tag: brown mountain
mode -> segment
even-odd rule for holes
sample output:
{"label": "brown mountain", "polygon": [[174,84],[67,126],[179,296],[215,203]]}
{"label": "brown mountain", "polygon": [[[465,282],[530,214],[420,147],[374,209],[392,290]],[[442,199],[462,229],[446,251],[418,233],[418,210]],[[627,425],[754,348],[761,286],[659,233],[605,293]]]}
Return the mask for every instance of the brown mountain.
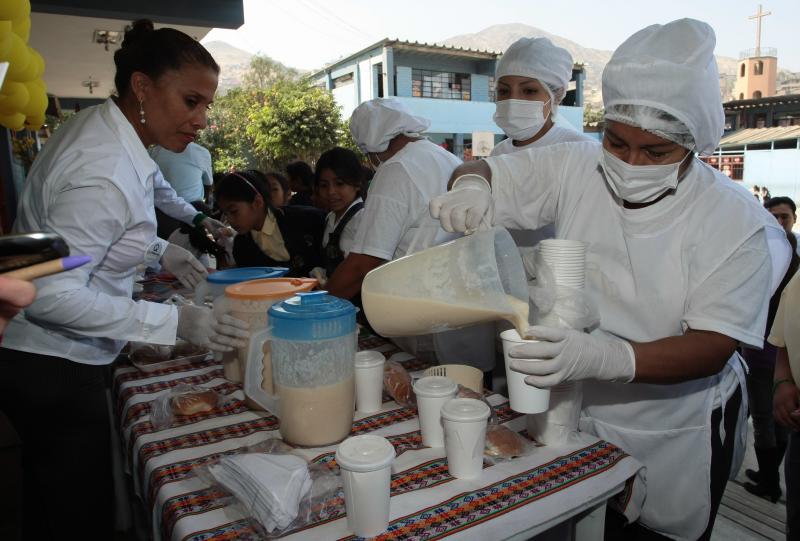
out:
{"label": "brown mountain", "polygon": [[[586,71],[585,95],[587,102],[597,107],[602,105],[601,82],[601,76],[604,67],[612,55],[612,51],[588,48],[570,40],[547,32],[538,28],[520,23],[511,23],[491,26],[476,33],[459,35],[446,39],[441,43],[448,45],[483,50],[489,50],[501,52],[507,49],[510,44],[522,37],[545,37],[550,39],[554,44],[567,50],[571,53],[575,62],[584,64]],[[721,75],[725,78],[727,85],[732,88],[739,60],[729,57],[717,56],[718,67]]]}
{"label": "brown mountain", "polygon": [[240,86],[244,73],[248,70],[251,58],[255,55],[222,41],[212,41],[207,43],[203,43],[204,47],[209,51],[219,65],[221,70],[219,80],[218,93],[223,94],[229,89]]}

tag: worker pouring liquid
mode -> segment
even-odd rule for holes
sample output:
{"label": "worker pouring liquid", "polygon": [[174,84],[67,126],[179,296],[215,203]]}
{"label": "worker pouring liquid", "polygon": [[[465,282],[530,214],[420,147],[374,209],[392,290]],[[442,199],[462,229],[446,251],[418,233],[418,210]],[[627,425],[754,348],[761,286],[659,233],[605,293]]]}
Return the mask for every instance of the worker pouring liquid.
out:
{"label": "worker pouring liquid", "polygon": [[[746,412],[743,368],[735,347],[740,343],[761,347],[768,300],[787,268],[790,248],[779,225],[750,195],[732,184],[724,175],[695,158],[693,153],[709,154],[717,147],[724,125],[711,26],[687,18],[664,25],[652,25],[632,35],[615,52],[602,74],[606,129],[602,143],[570,143],[495,157],[462,165],[452,174],[451,191],[432,200],[431,211],[447,231],[465,231],[487,221],[502,226],[532,229],[554,222],[558,238],[588,242],[586,290],[598,303],[601,324],[590,335],[576,330],[536,327],[529,330],[541,342],[519,345],[510,351],[513,369],[527,374],[527,384],[548,388],[564,381],[585,380],[581,429],[618,445],[646,465],[646,501],[640,489],[644,478],[638,478],[626,508],[608,514],[606,539],[709,539],[726,480],[741,466]],[[639,521],[626,525],[622,514],[641,504]]]}

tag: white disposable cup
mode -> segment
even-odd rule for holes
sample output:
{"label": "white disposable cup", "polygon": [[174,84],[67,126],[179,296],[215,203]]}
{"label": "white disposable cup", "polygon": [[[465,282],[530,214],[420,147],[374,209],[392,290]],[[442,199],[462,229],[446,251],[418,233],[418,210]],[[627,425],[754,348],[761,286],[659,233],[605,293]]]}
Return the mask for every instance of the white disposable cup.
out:
{"label": "white disposable cup", "polygon": [[458,391],[458,386],[453,380],[442,376],[426,376],[414,382],[414,392],[416,396],[421,435],[423,445],[430,447],[444,447],[445,443],[441,415],[441,409],[443,405],[454,398]]}
{"label": "white disposable cup", "polygon": [[355,360],[355,379],[356,401],[356,410],[365,413],[370,413],[380,411],[382,407],[383,385],[383,378],[385,358],[382,353],[375,351],[361,351],[356,353]]}
{"label": "white disposable cup", "polygon": [[541,241],[539,245],[542,250],[559,249],[576,249],[585,251],[588,244],[586,242],[582,241],[563,239],[546,239]]}
{"label": "white disposable cup", "polygon": [[539,413],[548,410],[550,390],[533,387],[525,383],[525,374],[512,370],[510,364],[514,359],[509,357],[509,350],[518,344],[533,343],[539,342],[535,340],[523,340],[515,329],[510,329],[500,334],[503,345],[503,349],[510,406],[513,410],[522,413]]}
{"label": "white disposable cup", "polygon": [[449,401],[442,409],[442,418],[445,434],[445,447],[449,471],[452,476],[461,479],[473,479],[479,477],[483,468],[483,459],[487,422],[490,412],[489,406],[482,401],[469,398],[458,398]]}
{"label": "white disposable cup", "polygon": [[552,388],[550,399],[550,408],[545,412],[526,416],[526,426],[528,434],[539,443],[546,445],[560,445],[566,443],[571,435],[577,432],[579,424],[582,401],[582,389],[581,382],[566,382]]}
{"label": "white disposable cup", "polygon": [[336,452],[336,461],[340,467],[343,484],[348,527],[355,535],[367,538],[377,536],[388,528],[390,509],[391,466],[395,456],[395,450],[385,438],[373,435],[362,435],[348,438],[339,445]]}

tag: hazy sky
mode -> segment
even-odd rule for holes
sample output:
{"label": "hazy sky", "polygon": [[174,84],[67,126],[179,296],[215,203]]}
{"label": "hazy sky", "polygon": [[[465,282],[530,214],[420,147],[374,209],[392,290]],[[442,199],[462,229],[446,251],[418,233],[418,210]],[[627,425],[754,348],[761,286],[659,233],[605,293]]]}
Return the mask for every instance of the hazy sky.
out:
{"label": "hazy sky", "polygon": [[[457,2],[443,2],[432,0],[272,0],[244,0],[246,22],[238,31],[214,29],[203,41],[221,40],[253,53],[263,53],[287,65],[302,69],[318,68],[337,58],[357,51],[385,37],[428,42],[440,41],[455,35],[476,32],[494,24],[524,23],[574,41],[586,47],[612,50],[636,30],[653,23],[664,23],[681,17],[692,17],[706,21],[715,29],[717,37],[716,54],[738,58],[739,51],[755,47],[756,23],[746,18],[757,11],[758,3],[741,0],[562,0],[547,2],[524,0],[461,0]],[[798,24],[800,20],[800,0],[764,0],[763,9],[774,14],[763,19],[762,47],[777,47],[780,68],[800,72],[800,47],[798,43]]]}

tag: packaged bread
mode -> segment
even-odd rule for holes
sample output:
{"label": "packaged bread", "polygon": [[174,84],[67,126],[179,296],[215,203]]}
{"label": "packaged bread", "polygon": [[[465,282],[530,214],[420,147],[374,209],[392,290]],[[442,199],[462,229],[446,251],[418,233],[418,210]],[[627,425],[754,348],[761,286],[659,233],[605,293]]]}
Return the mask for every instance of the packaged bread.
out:
{"label": "packaged bread", "polygon": [[215,391],[204,387],[181,384],[162,394],[152,402],[150,410],[150,421],[156,430],[161,430],[171,427],[177,423],[192,422],[191,416],[212,412],[223,405],[224,397]]}
{"label": "packaged bread", "polygon": [[209,352],[207,348],[179,340],[174,346],[156,345],[141,343],[131,343],[129,357],[132,364],[138,369],[144,372],[153,372],[187,364],[205,359]]}
{"label": "packaged bread", "polygon": [[498,425],[494,424],[487,427],[485,445],[485,455],[497,459],[510,459],[529,454],[533,446],[530,442],[517,433],[502,425]]}
{"label": "packaged bread", "polygon": [[131,350],[130,357],[131,361],[136,364],[150,365],[151,364],[169,361],[171,353],[169,347],[150,345],[144,345]]}
{"label": "packaged bread", "polygon": [[172,397],[171,404],[173,414],[187,416],[205,412],[211,411],[218,405],[218,396],[216,392],[212,390],[207,390],[203,391],[191,391]]}
{"label": "packaged bread", "polygon": [[412,379],[404,367],[399,363],[395,361],[390,361],[385,363],[384,368],[384,390],[399,404],[406,407],[411,407],[416,405],[416,399],[413,390]]}

